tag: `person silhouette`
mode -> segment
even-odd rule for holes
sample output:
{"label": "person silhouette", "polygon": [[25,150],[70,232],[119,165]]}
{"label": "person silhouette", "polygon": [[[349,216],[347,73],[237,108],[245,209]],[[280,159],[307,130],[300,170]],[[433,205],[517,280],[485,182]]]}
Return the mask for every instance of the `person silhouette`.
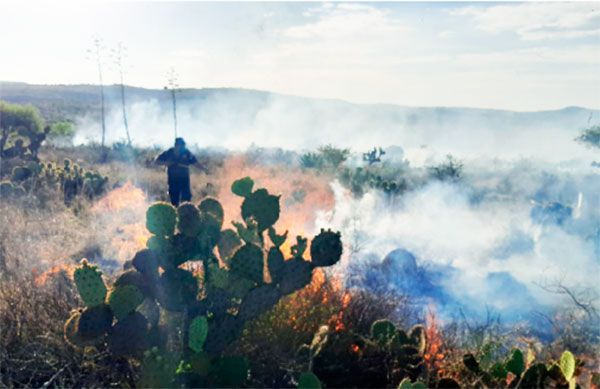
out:
{"label": "person silhouette", "polygon": [[186,144],[183,138],[177,137],[175,141],[174,147],[170,148],[157,156],[155,162],[158,164],[167,166],[168,188],[168,193],[172,204],[177,207],[181,202],[190,201],[192,196],[191,192],[189,166],[197,163],[196,157],[186,148]]}

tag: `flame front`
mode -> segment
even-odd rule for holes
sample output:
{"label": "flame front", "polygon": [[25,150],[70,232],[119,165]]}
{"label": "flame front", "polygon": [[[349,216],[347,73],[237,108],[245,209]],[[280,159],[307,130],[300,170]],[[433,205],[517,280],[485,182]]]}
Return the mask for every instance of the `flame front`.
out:
{"label": "flame front", "polygon": [[443,366],[445,355],[443,352],[443,339],[438,328],[437,321],[433,308],[430,308],[426,318],[426,329],[427,347],[424,356],[425,362],[427,367],[436,371],[441,375],[445,373]]}
{"label": "flame front", "polygon": [[150,235],[145,226],[145,213],[149,205],[145,193],[129,181],[122,186],[111,191],[92,206],[91,211],[96,218],[99,242],[103,250],[103,255],[117,259],[121,263],[131,259],[137,251],[145,248],[146,242]]}

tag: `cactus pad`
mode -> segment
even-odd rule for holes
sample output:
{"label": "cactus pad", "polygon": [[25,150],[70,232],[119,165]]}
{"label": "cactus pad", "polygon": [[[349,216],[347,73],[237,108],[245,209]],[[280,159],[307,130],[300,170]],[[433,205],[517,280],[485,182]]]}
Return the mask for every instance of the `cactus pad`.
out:
{"label": "cactus pad", "polygon": [[198,236],[201,230],[201,225],[200,212],[197,207],[193,204],[189,202],[185,202],[180,205],[177,209],[177,227],[180,232],[181,233],[187,236],[194,237]]}
{"label": "cactus pad", "polygon": [[231,189],[233,193],[237,195],[242,197],[246,197],[250,195],[252,191],[254,185],[254,181],[249,177],[244,177],[233,182]]}
{"label": "cactus pad", "polygon": [[86,308],[82,313],[77,323],[77,334],[83,339],[87,340],[94,339],[103,335],[111,328],[113,317],[111,310],[106,304]]}
{"label": "cactus pad", "polygon": [[378,320],[373,322],[371,328],[371,337],[380,343],[386,343],[390,342],[396,333],[396,329],[394,325],[391,321],[387,320]]}
{"label": "cactus pad", "polygon": [[179,311],[183,310],[186,304],[195,300],[198,293],[198,284],[196,279],[192,273],[188,271],[180,269],[172,269],[164,272],[159,279],[158,292],[159,301],[162,307],[171,311]]}
{"label": "cactus pad", "polygon": [[264,263],[263,252],[258,246],[251,244],[246,244],[236,251],[236,252],[231,260],[230,268],[233,273],[259,283],[263,283],[263,271]]}
{"label": "cactus pad", "polygon": [[145,249],[137,252],[132,260],[132,264],[135,269],[146,277],[152,280],[158,278],[158,270],[159,262],[155,252],[149,249]]}
{"label": "cactus pad", "polygon": [[[518,377],[522,374],[525,369],[525,360],[522,352],[518,349],[514,349],[505,365],[507,370],[513,374]],[[573,369],[574,372],[574,366]],[[565,377],[566,379],[566,374]]]}
{"label": "cactus pad", "polygon": [[204,199],[199,203],[198,208],[200,211],[200,213],[204,213],[212,216],[218,223],[220,229],[223,225],[224,217],[224,211],[222,206],[220,202],[213,198],[208,197]]}
{"label": "cactus pad", "polygon": [[[574,355],[569,351],[564,351],[560,359],[559,363],[560,369],[566,381],[569,382],[573,376],[575,372],[576,366],[576,361]],[[515,352],[517,351],[519,350],[515,350]],[[509,371],[513,371],[509,369]],[[522,360],[522,353],[521,358]]]}
{"label": "cactus pad", "polygon": [[339,232],[333,232],[330,230],[321,229],[321,231],[312,241],[310,250],[312,265],[320,267],[333,265],[340,260],[342,253],[342,249],[341,236]]}
{"label": "cactus pad", "polygon": [[312,267],[310,263],[299,258],[295,258],[290,260],[285,261],[285,263],[279,285],[279,288],[282,294],[286,295],[303,288],[311,282],[312,276]]}
{"label": "cactus pad", "polygon": [[259,189],[247,196],[242,204],[242,216],[244,220],[250,219],[256,221],[259,231],[261,232],[272,226],[278,220],[280,212],[279,197],[272,195],[265,189]]}
{"label": "cactus pad", "polygon": [[239,309],[238,316],[243,320],[250,320],[255,318],[272,308],[278,302],[282,295],[276,287],[271,285],[263,285],[263,286],[253,289],[246,295],[241,304]]}
{"label": "cactus pad", "polygon": [[314,373],[310,372],[306,372],[301,374],[298,380],[298,389],[319,389],[322,387],[321,383],[319,379]]}
{"label": "cactus pad", "polygon": [[220,239],[221,233],[220,228],[220,224],[211,214],[205,213],[200,213],[201,222],[200,229],[200,233],[198,237],[199,245],[199,252],[202,258],[205,258],[213,254],[214,247],[216,246]]}
{"label": "cactus pad", "polygon": [[263,244],[262,236],[258,230],[258,226],[256,222],[251,219],[247,219],[246,224],[235,222],[231,223],[236,227],[237,233],[242,240],[247,243],[254,244],[262,246]]}
{"label": "cactus pad", "polygon": [[110,307],[116,319],[121,320],[136,309],[144,300],[144,296],[140,290],[135,285],[121,285],[123,286],[118,286],[112,290],[108,298]]}
{"label": "cactus pad", "polygon": [[296,244],[291,247],[291,253],[294,258],[302,259],[306,250],[307,246],[307,239],[302,237],[303,236],[298,235],[296,238]]}
{"label": "cactus pad", "polygon": [[411,342],[417,349],[420,354],[424,354],[426,347],[426,333],[425,328],[421,325],[416,325],[412,327],[409,336]]}
{"label": "cactus pad", "polygon": [[114,325],[109,333],[108,340],[108,344],[109,348],[113,354],[121,356],[136,356],[142,354],[149,346],[149,337],[148,324],[146,318],[138,312],[132,312]]}
{"label": "cactus pad", "polygon": [[81,316],[81,312],[76,312],[67,320],[64,326],[64,338],[70,345],[74,347],[81,348],[88,346],[93,345],[99,342],[103,338],[96,338],[87,340],[81,337],[78,333],[78,323]]}
{"label": "cactus pad", "polygon": [[268,232],[269,237],[274,246],[279,247],[284,243],[287,238],[288,231],[287,231],[282,235],[278,235],[273,227],[269,227]]}
{"label": "cactus pad", "polygon": [[158,236],[169,236],[174,234],[177,217],[177,211],[171,204],[164,202],[157,202],[149,207],[146,213],[146,228],[152,233]]}
{"label": "cactus pad", "polygon": [[106,297],[107,289],[102,279],[101,273],[96,266],[90,265],[85,259],[81,261],[81,266],[74,271],[74,280],[80,295],[84,303],[88,307],[93,307],[104,303]]}
{"label": "cactus pad", "polygon": [[114,282],[113,287],[119,287],[128,285],[132,285],[136,287],[145,297],[154,297],[156,290],[156,283],[158,279],[158,272],[151,278],[147,277],[143,274],[133,269],[131,269],[122,273]]}
{"label": "cactus pad", "polygon": [[171,266],[172,258],[174,254],[174,248],[171,239],[166,238],[161,236],[151,236],[148,240],[146,244],[147,248],[152,251],[155,255],[157,259],[160,266],[164,268],[165,266],[167,267]]}
{"label": "cactus pad", "polygon": [[189,326],[188,337],[188,344],[189,348],[196,352],[201,352],[207,337],[208,333],[208,322],[206,316],[196,316],[191,322]]}
{"label": "cactus pad", "polygon": [[217,247],[219,254],[220,258],[224,263],[228,264],[230,259],[243,243],[242,241],[235,231],[231,229],[226,229],[221,232]]}
{"label": "cactus pad", "polygon": [[284,265],[285,267],[285,260],[281,251],[278,247],[272,247],[269,251],[267,257],[267,264],[272,283],[278,283],[281,281]]}

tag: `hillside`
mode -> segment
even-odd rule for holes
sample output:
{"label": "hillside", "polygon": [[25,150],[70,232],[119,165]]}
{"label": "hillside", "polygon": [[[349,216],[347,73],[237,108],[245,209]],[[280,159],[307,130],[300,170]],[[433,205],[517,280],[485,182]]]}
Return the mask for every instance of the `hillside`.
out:
{"label": "hillside", "polygon": [[[274,97],[290,104],[297,104],[320,113],[342,109],[347,112],[368,114],[375,119],[385,119],[392,122],[401,120],[411,126],[419,127],[469,125],[479,125],[482,121],[486,123],[486,127],[497,128],[504,126],[536,126],[549,125],[553,127],[560,126],[585,126],[590,118],[598,118],[600,111],[578,107],[567,107],[557,110],[527,112],[457,107],[411,107],[386,104],[355,104],[339,100],[314,99],[290,96],[263,91],[234,88],[211,88],[195,89],[182,89],[177,98],[181,103],[192,102],[201,107],[204,102],[213,98],[228,100],[232,111],[242,111],[255,114]],[[96,85],[39,85],[16,82],[0,82],[0,99],[16,103],[28,103],[38,107],[49,121],[70,118],[78,115],[98,111],[100,105],[99,90]],[[170,105],[170,95],[163,90],[125,86],[128,104],[156,99],[161,105]],[[105,86],[105,98],[109,109],[120,104],[120,91],[118,85]]]}

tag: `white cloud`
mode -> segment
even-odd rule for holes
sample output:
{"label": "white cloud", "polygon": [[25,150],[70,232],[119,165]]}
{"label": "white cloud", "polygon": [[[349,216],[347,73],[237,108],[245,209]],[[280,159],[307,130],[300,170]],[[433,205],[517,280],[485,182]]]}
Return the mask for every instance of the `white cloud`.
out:
{"label": "white cloud", "polygon": [[388,11],[365,5],[340,3],[334,6],[327,4],[317,9],[310,10],[306,15],[310,17],[316,16],[319,19],[313,22],[297,26],[293,26],[283,31],[283,35],[288,38],[309,39],[322,39],[328,41],[332,39],[339,39],[372,37],[380,35],[384,38],[389,38],[391,34],[406,32],[407,28],[391,18]]}
{"label": "white cloud", "polygon": [[508,4],[486,7],[470,6],[452,12],[452,14],[472,17],[479,29],[493,33],[511,31],[517,33],[523,40],[540,40],[560,38],[577,38],[589,36],[599,36],[600,30],[600,8],[597,3],[557,3],[541,2],[537,3]]}

